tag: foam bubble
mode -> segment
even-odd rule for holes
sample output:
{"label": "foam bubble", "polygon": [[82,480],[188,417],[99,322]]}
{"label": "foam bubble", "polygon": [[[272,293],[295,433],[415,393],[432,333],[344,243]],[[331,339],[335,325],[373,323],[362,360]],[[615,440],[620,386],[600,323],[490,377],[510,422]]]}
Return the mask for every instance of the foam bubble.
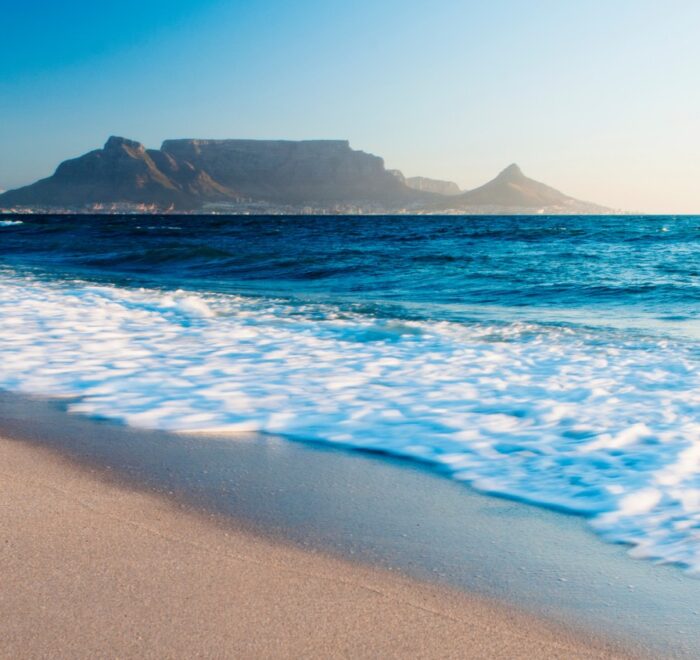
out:
{"label": "foam bubble", "polygon": [[589,516],[593,527],[607,539],[633,544],[635,555],[677,563],[700,572],[700,374],[697,343],[519,323],[503,325],[386,321],[322,307],[293,307],[267,300],[42,281],[0,274],[0,387],[51,396],[78,396],[71,411],[119,420],[135,426],[181,431],[260,431],[381,451],[429,462],[478,489]]}

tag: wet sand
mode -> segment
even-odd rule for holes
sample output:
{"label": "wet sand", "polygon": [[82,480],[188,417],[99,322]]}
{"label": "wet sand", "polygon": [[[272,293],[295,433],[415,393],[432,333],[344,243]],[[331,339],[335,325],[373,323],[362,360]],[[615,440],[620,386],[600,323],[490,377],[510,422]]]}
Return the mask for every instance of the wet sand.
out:
{"label": "wet sand", "polygon": [[377,657],[584,658],[628,657],[601,641],[589,639],[495,603],[313,551],[276,542],[237,527],[233,520],[205,515],[166,497],[134,489],[93,469],[63,458],[53,450],[15,440],[0,439],[0,539],[2,572],[0,656],[17,658],[54,657]]}

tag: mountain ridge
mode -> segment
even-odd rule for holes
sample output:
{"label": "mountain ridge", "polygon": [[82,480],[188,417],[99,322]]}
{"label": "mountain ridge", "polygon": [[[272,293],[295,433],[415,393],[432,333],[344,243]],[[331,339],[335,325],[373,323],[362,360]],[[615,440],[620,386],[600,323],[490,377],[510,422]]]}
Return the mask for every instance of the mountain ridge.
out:
{"label": "mountain ridge", "polygon": [[125,207],[145,210],[247,212],[251,209],[263,212],[303,212],[409,212],[428,213],[451,212],[488,212],[498,209],[539,212],[602,212],[605,208],[577,200],[547,185],[526,177],[516,164],[510,165],[491,181],[473,190],[462,192],[455,183],[424,177],[405,178],[398,170],[387,170],[381,157],[352,149],[348,140],[313,140],[181,139],[165,140],[159,149],[147,149],[141,142],[112,135],[101,148],[59,163],[53,175],[29,185],[0,194],[0,209],[17,209],[119,210]]}

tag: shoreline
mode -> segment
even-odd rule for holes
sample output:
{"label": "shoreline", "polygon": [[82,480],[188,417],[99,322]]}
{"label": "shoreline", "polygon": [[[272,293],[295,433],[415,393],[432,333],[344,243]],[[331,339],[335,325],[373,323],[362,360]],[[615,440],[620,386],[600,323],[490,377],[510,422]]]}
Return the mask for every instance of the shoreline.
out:
{"label": "shoreline", "polygon": [[593,658],[630,657],[609,645],[573,634],[523,614],[435,586],[419,583],[381,570],[276,543],[184,507],[160,496],[135,491],[56,456],[55,451],[0,437],[1,493],[6,509],[0,525],[5,541],[2,553],[4,580],[0,609],[3,627],[0,655],[7,657],[93,657],[97,654],[124,657],[205,656],[236,657],[371,657],[380,652],[384,657]]}
{"label": "shoreline", "polygon": [[480,494],[412,462],[269,438],[249,437],[201,437],[136,430],[63,412],[67,403],[0,393],[0,434],[28,451],[49,452],[59,461],[113,489],[163,501],[185,516],[194,515],[232,525],[235,533],[314,558],[320,557],[431,589],[485,603],[499,611],[517,612],[537,627],[554,628],[607,652],[612,648],[639,656],[656,651],[666,657],[694,657],[698,647],[695,607],[700,605],[697,583],[672,567],[661,567],[628,558],[623,547],[604,544],[587,529],[582,519]]}

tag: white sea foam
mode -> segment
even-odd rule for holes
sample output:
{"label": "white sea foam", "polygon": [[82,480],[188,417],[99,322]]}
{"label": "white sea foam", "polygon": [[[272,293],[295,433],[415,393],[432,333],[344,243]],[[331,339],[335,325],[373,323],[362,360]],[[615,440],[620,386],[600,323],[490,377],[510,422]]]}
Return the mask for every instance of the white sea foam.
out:
{"label": "white sea foam", "polygon": [[481,490],[588,515],[594,528],[608,539],[631,543],[634,555],[674,562],[700,573],[700,375],[697,343],[516,323],[500,326],[379,320],[318,307],[305,309],[268,301],[176,291],[130,290],[77,283],[53,283],[3,274],[0,278],[0,387],[24,392],[81,397],[71,411],[114,419],[136,426],[174,430],[262,431],[356,447],[376,449],[429,462]]}
{"label": "white sea foam", "polygon": [[0,220],[0,227],[12,226],[19,225],[23,224],[23,222],[18,220]]}

